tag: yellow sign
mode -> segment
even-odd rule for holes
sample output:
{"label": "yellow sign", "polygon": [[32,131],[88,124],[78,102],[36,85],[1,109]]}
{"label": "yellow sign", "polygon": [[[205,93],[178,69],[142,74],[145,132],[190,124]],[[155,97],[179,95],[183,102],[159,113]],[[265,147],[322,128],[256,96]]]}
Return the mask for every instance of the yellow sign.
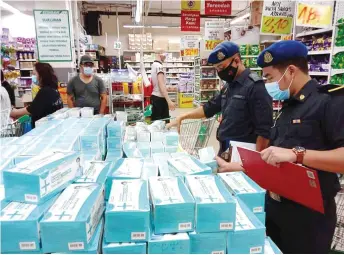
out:
{"label": "yellow sign", "polygon": [[331,6],[331,4],[322,4],[324,5],[316,4],[312,4],[298,3],[297,10],[297,18],[296,25],[301,26],[324,28],[328,27],[332,25],[333,7],[333,2]]}
{"label": "yellow sign", "polygon": [[216,46],[222,42],[224,41],[222,40],[205,40],[205,46],[206,50],[213,50]]}
{"label": "yellow sign", "polygon": [[187,49],[181,50],[181,56],[198,56],[199,54],[199,49],[197,48],[191,48]]}
{"label": "yellow sign", "polygon": [[292,30],[293,17],[279,17],[267,16],[263,16],[261,32],[267,34],[274,34],[278,35],[283,34],[290,34]]}
{"label": "yellow sign", "polygon": [[181,0],[181,10],[198,11],[200,11],[201,5],[201,1],[199,0],[191,1]]}
{"label": "yellow sign", "polygon": [[193,94],[191,93],[178,93],[179,103],[179,108],[193,108]]}
{"label": "yellow sign", "polygon": [[292,34],[288,34],[290,35],[285,35],[281,36],[281,40],[292,40],[293,36]]}

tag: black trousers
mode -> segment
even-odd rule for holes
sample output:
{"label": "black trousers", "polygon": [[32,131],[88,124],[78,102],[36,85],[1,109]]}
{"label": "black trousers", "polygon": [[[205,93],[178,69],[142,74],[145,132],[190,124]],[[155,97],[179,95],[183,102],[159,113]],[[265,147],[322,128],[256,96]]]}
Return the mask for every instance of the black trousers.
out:
{"label": "black trousers", "polygon": [[266,200],[266,227],[267,233],[284,254],[292,254],[296,253],[303,254],[315,254],[319,253],[324,254],[329,253],[335,229],[337,217],[336,216],[336,206],[334,198],[324,201],[325,207],[325,213],[324,215],[294,202],[282,198],[281,202],[276,201],[267,195]]}
{"label": "black trousers", "polygon": [[[152,113],[151,119],[152,121],[164,119],[170,119],[169,110],[168,104],[165,98],[163,98],[153,95],[151,95]],[[168,122],[170,121],[165,121]]]}

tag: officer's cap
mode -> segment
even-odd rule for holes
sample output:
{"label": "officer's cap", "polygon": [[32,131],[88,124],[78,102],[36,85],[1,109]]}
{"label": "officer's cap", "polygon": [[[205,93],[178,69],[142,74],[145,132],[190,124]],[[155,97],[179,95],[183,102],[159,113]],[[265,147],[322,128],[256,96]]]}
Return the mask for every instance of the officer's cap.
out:
{"label": "officer's cap", "polygon": [[257,62],[258,66],[263,67],[261,68],[274,65],[279,64],[292,59],[302,57],[307,58],[308,52],[306,46],[302,43],[298,41],[290,40],[286,40],[288,41],[283,41],[277,42],[273,44],[261,52],[261,53],[258,57]]}
{"label": "officer's cap", "polygon": [[211,64],[216,64],[221,62],[229,58],[238,53],[239,53],[239,46],[234,43],[227,41],[225,41],[216,46],[214,50],[211,53],[208,58],[208,63]]}

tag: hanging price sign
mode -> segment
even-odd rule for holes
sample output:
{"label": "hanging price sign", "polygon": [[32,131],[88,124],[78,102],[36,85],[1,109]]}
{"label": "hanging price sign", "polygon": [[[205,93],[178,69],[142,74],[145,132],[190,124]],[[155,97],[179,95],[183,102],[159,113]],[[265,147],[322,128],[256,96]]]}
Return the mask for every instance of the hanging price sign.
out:
{"label": "hanging price sign", "polygon": [[204,38],[205,42],[205,46],[206,50],[212,50],[220,43],[224,40],[224,22],[222,21],[206,21],[205,24],[205,34]]}
{"label": "hanging price sign", "polygon": [[198,56],[199,54],[199,36],[195,35],[186,35],[181,38],[181,56]]}
{"label": "hanging price sign", "polygon": [[290,34],[292,27],[293,19],[290,17],[280,17],[264,16],[262,22],[261,33],[268,34],[278,34],[276,35],[283,34]]}
{"label": "hanging price sign", "polygon": [[314,4],[298,3],[297,10],[297,16],[296,25],[301,26],[311,27],[324,28],[330,27],[332,25],[333,7],[333,1],[332,3],[328,3],[320,5],[321,4]]}

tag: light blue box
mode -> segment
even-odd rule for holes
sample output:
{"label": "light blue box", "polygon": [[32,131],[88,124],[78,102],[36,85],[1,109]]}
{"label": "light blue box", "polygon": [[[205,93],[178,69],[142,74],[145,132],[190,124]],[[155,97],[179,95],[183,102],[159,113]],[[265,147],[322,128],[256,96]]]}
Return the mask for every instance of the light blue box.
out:
{"label": "light blue box", "polygon": [[233,231],[234,229],[236,214],[236,201],[219,178],[213,175],[206,175],[202,176],[186,176],[185,179],[186,184],[194,198],[196,203],[195,222],[197,233],[212,232],[222,232]]}
{"label": "light blue box", "polygon": [[124,142],[123,145],[123,151],[125,155],[125,157],[130,158],[141,158],[143,157],[140,151],[137,147],[137,143],[135,142]]}
{"label": "light blue box", "polygon": [[1,226],[1,253],[20,253],[29,251],[32,252],[39,253],[41,245],[40,234],[37,228],[39,222],[45,213],[50,207],[57,197],[55,197],[42,204],[38,205],[14,202],[1,201],[1,214],[0,218]]}
{"label": "light blue box", "polygon": [[114,120],[110,121],[108,125],[107,126],[107,136],[110,137],[122,137],[125,129],[125,125],[123,121],[112,121]]}
{"label": "light blue box", "polygon": [[150,207],[147,181],[141,180],[114,180],[112,186],[105,213],[105,231],[104,233],[106,242],[112,243],[125,242],[141,242],[148,241],[150,230]]}
{"label": "light blue box", "polygon": [[228,232],[227,249],[227,254],[264,254],[265,236],[265,227],[251,211],[245,204],[244,202],[237,198],[236,215],[236,223],[234,232]]}
{"label": "light blue box", "polygon": [[15,140],[19,139],[17,138],[19,137],[1,137],[0,140],[0,146],[3,147],[1,146],[5,146],[9,145],[14,144]]}
{"label": "light blue box", "polygon": [[264,212],[265,202],[265,190],[259,186],[251,179],[245,174],[241,172],[231,172],[229,173],[222,173],[218,174],[223,181],[226,185],[231,193],[242,200],[250,210],[254,213],[260,213]]}
{"label": "light blue box", "polygon": [[20,154],[25,148],[24,146],[20,145],[16,145],[12,144],[14,145],[7,145],[3,146],[0,148],[0,152],[1,158],[12,158]]}
{"label": "light blue box", "polygon": [[115,153],[111,152],[112,153],[107,153],[106,159],[105,160],[106,162],[115,163],[118,159],[122,158],[122,151],[119,151]]}
{"label": "light blue box", "polygon": [[[89,168],[92,161],[98,161],[102,160],[102,156],[100,152],[84,152],[82,153],[81,154],[81,158],[80,156],[81,161],[81,165],[83,169],[83,170]],[[83,175],[83,172],[82,173]]]}
{"label": "light blue box", "polygon": [[90,162],[90,166],[84,170],[84,172],[82,176],[77,179],[76,179],[75,183],[97,183],[103,185],[104,185],[108,174],[110,170],[110,166],[111,164],[110,162],[98,161],[92,161],[94,162]]}
{"label": "light blue box", "polygon": [[265,241],[264,254],[271,254],[269,255],[278,254],[283,254],[279,248],[277,246],[271,239],[270,237],[266,237]]}
{"label": "light blue box", "polygon": [[212,170],[209,167],[202,163],[197,159],[191,156],[181,155],[179,157],[173,158],[168,160],[169,168],[170,172],[175,176],[179,176],[184,177],[188,175],[207,175],[212,174]]}
{"label": "light blue box", "polygon": [[4,183],[3,182],[3,170],[15,167],[13,158],[5,158],[1,157],[0,160],[0,184]]}
{"label": "light blue box", "polygon": [[266,213],[264,212],[260,213],[255,213],[255,216],[260,220],[263,225],[267,224],[266,223]]}
{"label": "light blue box", "polygon": [[148,242],[148,254],[190,254],[190,241],[189,237],[187,233],[180,233],[176,234],[154,235],[153,234]]}
{"label": "light blue box", "polygon": [[108,200],[110,193],[112,185],[112,181],[116,179],[139,179],[141,178],[143,163],[143,159],[127,158],[122,158],[118,160],[113,164],[112,164],[106,180],[105,189],[105,196],[106,200]]}
{"label": "light blue box", "polygon": [[151,151],[152,155],[154,153],[163,153],[164,151],[164,146],[162,142],[151,142]]}
{"label": "light blue box", "polygon": [[16,165],[16,167],[4,170],[3,174],[5,190],[7,200],[30,203],[43,203],[56,194],[61,191],[76,179],[79,175],[78,171],[83,168],[80,165],[80,154],[77,152],[48,152],[29,159]]}
{"label": "light blue box", "polygon": [[61,194],[44,217],[40,225],[42,241],[42,248],[44,253],[48,253],[78,251],[85,251],[89,249],[91,245],[91,239],[94,233],[104,211],[104,186],[94,183],[78,183],[69,185]]}
{"label": "light blue box", "polygon": [[165,152],[166,153],[156,153],[152,154],[152,157],[155,164],[158,165],[159,172],[159,176],[167,177],[168,176],[172,176],[169,171],[168,162],[167,162],[170,157],[171,157],[170,154]]}
{"label": "light blue box", "polygon": [[137,145],[137,147],[144,159],[145,158],[150,158],[151,156],[151,151],[150,142],[138,142]]}
{"label": "light blue box", "polygon": [[27,146],[33,143],[37,138],[34,136],[29,136],[23,135],[25,136],[22,136],[15,140],[13,144],[18,145],[23,145]]}
{"label": "light blue box", "polygon": [[62,135],[57,138],[54,143],[50,146],[50,150],[57,151],[80,151],[80,140],[78,135],[69,135],[65,134],[67,135]]}
{"label": "light blue box", "polygon": [[209,233],[201,233],[191,232],[190,234],[189,232],[190,244],[190,253],[193,254],[226,254],[227,238],[227,233],[225,232]]}
{"label": "light blue box", "polygon": [[150,177],[149,182],[150,194],[153,206],[153,220],[154,234],[176,233],[181,232],[191,232],[194,230],[195,214],[195,202],[190,192],[180,178],[176,177]]}
{"label": "light blue box", "polygon": [[172,132],[167,132],[165,133],[164,142],[165,146],[178,146],[179,140],[179,136],[177,132],[171,131]]}
{"label": "light blue box", "polygon": [[46,151],[53,145],[58,137],[59,136],[51,135],[49,136],[44,136],[36,137],[35,141],[29,145],[26,149],[22,151],[20,155],[23,156],[35,156],[45,152]]}
{"label": "light blue box", "polygon": [[151,177],[157,177],[159,173],[158,166],[155,164],[154,163],[152,159],[144,159],[143,167],[142,170],[141,179],[149,181],[147,180]]}
{"label": "light blue box", "polygon": [[199,155],[200,161],[211,168],[213,173],[216,173],[217,171],[218,165],[216,159],[215,161],[216,154],[213,147],[205,147],[207,148],[203,148],[198,151]]}
{"label": "light blue box", "polygon": [[142,243],[106,243],[104,238],[103,243],[103,249],[102,247],[103,254],[146,254],[147,252],[147,244],[146,242]]}
{"label": "light blue box", "polygon": [[107,140],[107,148],[108,152],[111,151],[116,150],[114,151],[118,150],[121,150],[122,148],[122,138],[120,137],[108,137]]}
{"label": "light blue box", "polygon": [[165,146],[164,151],[168,153],[174,153],[178,151],[178,146]]}

